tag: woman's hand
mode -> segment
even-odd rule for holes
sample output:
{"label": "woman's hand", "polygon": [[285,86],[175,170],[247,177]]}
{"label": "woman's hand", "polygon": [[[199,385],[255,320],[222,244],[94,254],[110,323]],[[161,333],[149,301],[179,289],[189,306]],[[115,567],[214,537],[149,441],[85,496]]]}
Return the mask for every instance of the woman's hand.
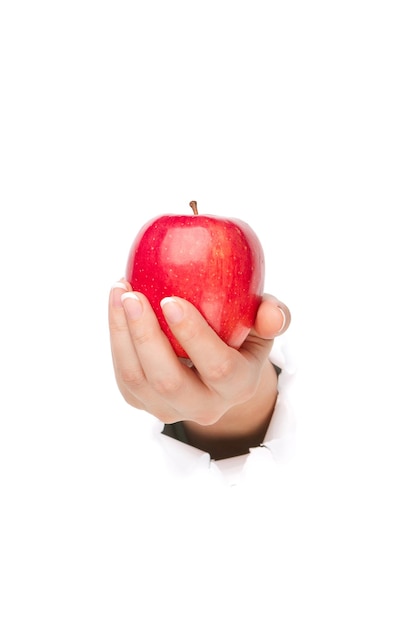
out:
{"label": "woman's hand", "polygon": [[166,319],[172,331],[191,358],[194,367],[189,367],[177,357],[167,338],[160,328],[156,317],[146,297],[142,294],[132,292],[130,285],[124,280],[115,284],[111,291],[109,305],[109,320],[111,344],[115,374],[120,391],[127,402],[136,408],[146,410],[165,423],[188,421],[204,426],[218,424],[222,417],[232,415],[234,407],[239,407],[239,415],[245,406],[257,406],[256,395],[261,391],[260,406],[264,400],[264,376],[270,381],[267,385],[276,401],[276,379],[268,358],[275,337],[281,334],[289,327],[290,313],[286,306],[271,296],[265,296],[259,308],[253,329],[239,350],[228,347],[209,326],[203,317],[189,302],[177,297],[164,299],[162,308]]}

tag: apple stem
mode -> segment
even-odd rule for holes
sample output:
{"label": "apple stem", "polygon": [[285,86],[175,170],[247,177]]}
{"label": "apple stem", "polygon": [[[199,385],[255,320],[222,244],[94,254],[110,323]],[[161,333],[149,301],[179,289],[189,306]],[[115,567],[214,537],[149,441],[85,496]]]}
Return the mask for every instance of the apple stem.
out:
{"label": "apple stem", "polygon": [[197,202],[194,200],[192,200],[189,204],[190,207],[192,208],[193,212],[194,215],[198,215]]}

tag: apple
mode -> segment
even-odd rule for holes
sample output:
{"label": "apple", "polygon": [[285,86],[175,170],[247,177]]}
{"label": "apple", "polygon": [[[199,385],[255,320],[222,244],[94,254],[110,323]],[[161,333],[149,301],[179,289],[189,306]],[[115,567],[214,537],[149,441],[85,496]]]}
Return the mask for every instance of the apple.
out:
{"label": "apple", "polygon": [[167,325],[159,302],[167,296],[178,296],[191,302],[200,312],[222,340],[232,347],[238,349],[244,341],[253,325],[263,292],[265,267],[263,249],[257,236],[248,224],[238,219],[198,214],[197,203],[193,200],[190,204],[193,214],[167,214],[156,217],[145,224],[138,233],[131,247],[127,263],[126,276],[134,291],[141,292],[148,298],[162,329],[169,339],[177,355],[184,358],[188,356]]}

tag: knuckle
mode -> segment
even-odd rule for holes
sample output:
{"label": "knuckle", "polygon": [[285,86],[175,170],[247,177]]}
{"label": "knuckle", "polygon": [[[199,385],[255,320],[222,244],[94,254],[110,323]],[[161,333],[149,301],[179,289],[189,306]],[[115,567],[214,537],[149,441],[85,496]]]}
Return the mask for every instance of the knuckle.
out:
{"label": "knuckle", "polygon": [[229,381],[232,377],[234,373],[234,361],[231,357],[227,357],[219,363],[215,363],[207,368],[206,373],[204,377],[208,382],[213,384],[225,382]]}
{"label": "knuckle", "polygon": [[117,373],[117,378],[120,382],[122,384],[127,388],[132,387],[139,387],[143,384],[144,380],[144,376],[139,370],[130,368],[120,368]]}
{"label": "knuckle", "polygon": [[180,377],[171,375],[165,376],[167,375],[153,379],[150,383],[153,389],[157,394],[165,396],[170,395],[175,395],[181,390],[182,386],[182,381]]}

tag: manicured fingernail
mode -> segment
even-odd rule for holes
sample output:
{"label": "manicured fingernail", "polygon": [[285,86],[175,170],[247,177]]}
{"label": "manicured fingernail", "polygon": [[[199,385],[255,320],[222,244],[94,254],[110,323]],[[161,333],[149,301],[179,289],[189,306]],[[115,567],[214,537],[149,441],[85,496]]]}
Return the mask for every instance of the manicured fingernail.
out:
{"label": "manicured fingernail", "polygon": [[111,293],[112,305],[114,307],[119,308],[122,306],[120,289],[121,289],[125,292],[127,291],[126,286],[121,282],[117,282],[113,284]]}
{"label": "manicured fingernail", "polygon": [[120,288],[124,290],[125,291],[127,291],[125,284],[122,282],[115,282],[112,287],[112,289]]}
{"label": "manicured fingernail", "polygon": [[280,327],[279,333],[282,331],[286,324],[287,319],[285,311],[279,306],[277,307],[280,312],[282,316],[283,321],[282,322],[281,329]]}
{"label": "manicured fingernail", "polygon": [[140,318],[143,312],[143,307],[137,294],[131,292],[127,292],[121,295],[121,301],[128,316],[132,320],[136,320]]}
{"label": "manicured fingernail", "polygon": [[170,297],[166,297],[161,300],[161,306],[165,317],[168,322],[172,324],[179,323],[183,319],[184,313],[181,306],[179,304],[174,298]]}

